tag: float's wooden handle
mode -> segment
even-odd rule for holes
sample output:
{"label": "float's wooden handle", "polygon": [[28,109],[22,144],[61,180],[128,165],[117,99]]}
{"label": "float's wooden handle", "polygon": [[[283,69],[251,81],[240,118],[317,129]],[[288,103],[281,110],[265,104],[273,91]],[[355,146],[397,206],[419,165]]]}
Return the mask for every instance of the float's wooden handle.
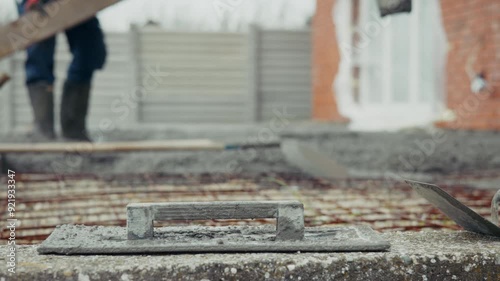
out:
{"label": "float's wooden handle", "polygon": [[135,203],[127,205],[127,223],[128,239],[133,240],[153,238],[154,234],[153,221],[180,220],[199,220],[222,219],[244,219],[267,218],[276,218],[277,222],[276,233],[276,239],[281,240],[302,240],[304,236],[304,229],[303,204],[297,201],[268,201],[234,202],[225,201],[221,202],[191,202],[159,203]]}

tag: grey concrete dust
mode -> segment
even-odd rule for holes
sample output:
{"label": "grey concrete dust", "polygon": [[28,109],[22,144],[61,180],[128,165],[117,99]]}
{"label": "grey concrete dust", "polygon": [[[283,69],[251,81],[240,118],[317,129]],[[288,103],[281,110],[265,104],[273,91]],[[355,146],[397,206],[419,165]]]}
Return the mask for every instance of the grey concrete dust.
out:
{"label": "grey concrete dust", "polygon": [[[500,169],[500,134],[493,132],[479,132],[428,130],[418,129],[387,133],[373,133],[351,132],[339,126],[325,124],[305,123],[292,125],[278,132],[270,130],[265,124],[248,126],[190,126],[134,131],[115,131],[104,133],[93,132],[94,138],[100,141],[182,139],[209,138],[230,143],[264,143],[278,139],[293,139],[305,144],[344,165],[356,174],[370,174],[380,175],[390,172],[394,175],[407,173],[442,174],[466,171],[474,171]],[[19,172],[39,172],[64,174],[73,173],[112,174],[117,173],[229,173],[234,174],[243,173],[256,174],[264,172],[277,172],[300,173],[298,169],[286,161],[280,149],[252,149],[244,151],[203,152],[154,152],[82,155],[72,154],[11,154],[7,156],[8,163]],[[26,139],[21,136],[11,135],[0,137],[0,142],[20,142]]]}

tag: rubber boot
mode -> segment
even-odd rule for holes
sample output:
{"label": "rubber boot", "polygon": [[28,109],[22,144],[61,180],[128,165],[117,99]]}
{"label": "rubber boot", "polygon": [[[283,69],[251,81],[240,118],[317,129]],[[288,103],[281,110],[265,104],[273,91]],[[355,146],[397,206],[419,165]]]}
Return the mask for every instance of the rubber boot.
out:
{"label": "rubber boot", "polygon": [[86,119],[88,111],[90,93],[91,87],[90,83],[77,83],[66,81],[64,84],[60,112],[60,118],[63,137],[69,141],[77,141],[92,142],[87,132],[86,125]]}
{"label": "rubber boot", "polygon": [[32,134],[33,141],[46,141],[55,139],[54,122],[54,101],[53,86],[48,84],[47,82],[37,82],[27,85],[33,113],[34,119],[34,126]]}

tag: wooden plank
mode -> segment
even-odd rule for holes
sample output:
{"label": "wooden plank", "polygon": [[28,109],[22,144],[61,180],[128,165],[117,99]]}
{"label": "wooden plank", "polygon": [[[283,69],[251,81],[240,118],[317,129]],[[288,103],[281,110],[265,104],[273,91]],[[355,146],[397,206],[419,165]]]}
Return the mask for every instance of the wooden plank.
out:
{"label": "wooden plank", "polygon": [[194,139],[192,140],[170,140],[148,141],[120,142],[94,143],[35,143],[31,144],[3,143],[0,144],[0,153],[78,153],[85,154],[109,152],[126,152],[149,151],[182,151],[213,150],[217,151],[224,150],[224,144],[205,139]]}
{"label": "wooden plank", "polygon": [[0,59],[17,51],[25,49],[32,44],[48,38],[66,29],[76,25],[95,15],[99,11],[120,1],[121,0],[57,0],[44,5],[43,10],[32,11],[25,14],[15,21],[7,25],[0,28]]}

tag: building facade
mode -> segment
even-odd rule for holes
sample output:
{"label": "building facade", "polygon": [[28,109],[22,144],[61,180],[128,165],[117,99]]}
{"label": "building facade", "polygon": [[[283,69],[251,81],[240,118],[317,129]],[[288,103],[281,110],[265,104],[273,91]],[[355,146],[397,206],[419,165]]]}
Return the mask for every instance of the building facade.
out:
{"label": "building facade", "polygon": [[349,120],[351,128],[365,130],[396,129],[409,126],[436,125],[443,128],[485,130],[500,130],[500,100],[498,94],[500,75],[500,2],[494,0],[454,1],[413,1],[413,13],[380,18],[375,0],[318,0],[316,13],[313,22],[313,99],[314,117],[318,120],[341,122]]}

